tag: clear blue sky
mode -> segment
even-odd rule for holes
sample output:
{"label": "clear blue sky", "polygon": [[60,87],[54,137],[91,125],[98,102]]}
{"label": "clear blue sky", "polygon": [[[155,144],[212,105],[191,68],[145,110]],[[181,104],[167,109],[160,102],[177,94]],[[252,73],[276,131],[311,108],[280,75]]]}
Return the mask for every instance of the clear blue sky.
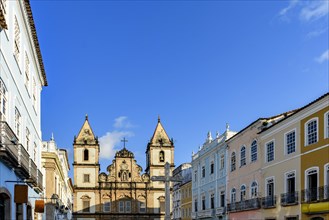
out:
{"label": "clear blue sky", "polygon": [[42,124],[43,140],[49,140],[53,131],[59,147],[68,149],[71,164],[73,159],[72,143],[83,123],[86,112],[94,132],[102,139],[102,172],[112,161],[112,153],[123,146],[119,140],[125,135],[129,141],[127,145],[128,149],[134,152],[138,163],[145,168],[145,151],[147,143],[153,134],[159,114],[167,132],[175,141],[175,165],[191,161],[191,151],[197,151],[199,145],[203,143],[209,130],[215,136],[216,131],[224,132],[226,122],[230,124],[231,130],[238,131],[259,117],[267,117],[304,106],[328,91],[328,1],[160,1],[32,1],[31,2],[49,85],[42,90]]}

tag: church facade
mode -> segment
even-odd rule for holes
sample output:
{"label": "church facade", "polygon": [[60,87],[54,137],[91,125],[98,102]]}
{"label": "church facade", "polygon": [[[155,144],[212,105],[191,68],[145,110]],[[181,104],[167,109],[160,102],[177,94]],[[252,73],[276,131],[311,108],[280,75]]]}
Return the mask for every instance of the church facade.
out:
{"label": "church facade", "polygon": [[74,139],[73,147],[74,149],[74,198],[73,219],[86,219],[90,220],[109,219],[118,219],[122,220],[129,219],[164,219],[165,213],[165,198],[164,183],[160,182],[153,182],[150,180],[152,176],[160,176],[164,175],[164,165],[167,161],[171,167],[171,172],[174,168],[174,147],[173,142],[168,136],[159,119],[152,137],[147,145],[146,152],[146,168],[144,174],[142,167],[138,165],[133,153],[124,146],[121,150],[116,152],[114,159],[107,167],[107,172],[100,173],[99,155],[101,146],[99,144],[98,139],[94,134],[89,122],[87,115],[85,121],[79,133]]}

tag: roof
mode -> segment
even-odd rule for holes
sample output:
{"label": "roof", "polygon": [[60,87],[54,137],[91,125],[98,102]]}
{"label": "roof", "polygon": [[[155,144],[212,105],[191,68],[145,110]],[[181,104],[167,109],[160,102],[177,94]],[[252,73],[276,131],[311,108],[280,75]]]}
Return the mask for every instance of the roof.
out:
{"label": "roof", "polygon": [[119,157],[120,158],[134,158],[134,154],[130,151],[128,150],[124,147],[123,149],[117,152],[116,153],[115,158]]}
{"label": "roof", "polygon": [[327,96],[329,96],[329,92],[327,93],[326,93],[315,100],[302,107],[298,109],[294,112],[278,122],[268,127],[267,127],[258,133],[261,133],[275,126],[288,118],[289,118],[294,115],[305,109],[310,106],[319,101]]}
{"label": "roof", "polygon": [[47,80],[44,66],[41,52],[38,39],[34,21],[30,4],[30,1],[28,0],[24,0],[23,2],[26,8],[27,13],[31,30],[32,36],[32,37],[36,51],[39,64],[41,71],[42,76],[44,81],[44,86],[47,86],[48,84]]}
{"label": "roof", "polygon": [[150,141],[150,143],[156,144],[161,142],[162,144],[167,143],[171,143],[171,142],[168,135],[167,134],[161,123],[160,117],[158,117],[158,122],[152,137]]}
{"label": "roof", "polygon": [[96,138],[92,129],[89,123],[88,117],[86,114],[84,124],[82,126],[78,134],[75,138],[75,142],[78,143],[88,143],[93,144],[97,143],[97,138]]}

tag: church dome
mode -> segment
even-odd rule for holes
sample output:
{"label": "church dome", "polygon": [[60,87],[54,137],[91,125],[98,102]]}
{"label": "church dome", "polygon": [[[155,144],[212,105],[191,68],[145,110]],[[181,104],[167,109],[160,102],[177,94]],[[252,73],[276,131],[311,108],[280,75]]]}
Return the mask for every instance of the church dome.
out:
{"label": "church dome", "polygon": [[123,149],[117,152],[116,153],[115,157],[118,158],[116,157],[125,158],[134,158],[134,154],[130,151],[128,150],[124,147]]}

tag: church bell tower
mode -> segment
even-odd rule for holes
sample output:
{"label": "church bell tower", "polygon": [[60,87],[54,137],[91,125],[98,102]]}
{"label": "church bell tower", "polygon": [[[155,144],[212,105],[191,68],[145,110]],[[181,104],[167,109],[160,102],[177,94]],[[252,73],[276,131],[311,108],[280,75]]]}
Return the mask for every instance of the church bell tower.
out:
{"label": "church bell tower", "polygon": [[146,170],[145,168],[146,173],[148,173],[150,177],[155,176],[164,175],[164,166],[167,161],[170,165],[171,169],[171,171],[175,168],[174,161],[174,146],[173,141],[174,140],[170,139],[161,123],[160,117],[159,116],[158,121],[154,133],[147,146],[146,153]]}

